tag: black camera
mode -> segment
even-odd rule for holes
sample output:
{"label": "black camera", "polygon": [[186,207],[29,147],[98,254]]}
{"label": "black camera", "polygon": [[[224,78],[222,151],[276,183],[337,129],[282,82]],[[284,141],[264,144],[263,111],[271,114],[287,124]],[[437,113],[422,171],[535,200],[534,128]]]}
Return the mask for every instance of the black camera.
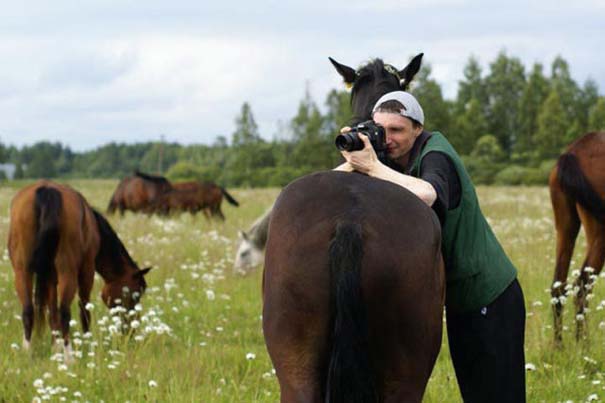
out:
{"label": "black camera", "polygon": [[337,136],[335,140],[336,148],[342,151],[356,151],[364,148],[364,144],[357,134],[361,133],[369,138],[370,142],[376,153],[380,161],[384,162],[387,157],[386,135],[383,127],[378,125],[373,120],[368,120],[357,125],[348,132]]}

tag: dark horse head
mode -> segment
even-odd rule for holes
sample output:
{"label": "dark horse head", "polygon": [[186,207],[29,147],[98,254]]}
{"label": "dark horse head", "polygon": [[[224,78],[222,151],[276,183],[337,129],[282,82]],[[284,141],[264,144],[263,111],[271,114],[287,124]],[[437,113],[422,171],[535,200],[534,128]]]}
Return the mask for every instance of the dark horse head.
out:
{"label": "dark horse head", "polygon": [[396,91],[405,91],[408,87],[413,78],[420,68],[423,55],[424,54],[420,53],[412,59],[408,65],[400,70],[389,64],[385,64],[381,59],[377,58],[364,65],[357,70],[337,62],[333,59],[329,58],[339,74],[342,76],[346,85],[352,87],[351,102],[353,113],[351,125],[370,119],[373,106],[381,96],[389,92]]}

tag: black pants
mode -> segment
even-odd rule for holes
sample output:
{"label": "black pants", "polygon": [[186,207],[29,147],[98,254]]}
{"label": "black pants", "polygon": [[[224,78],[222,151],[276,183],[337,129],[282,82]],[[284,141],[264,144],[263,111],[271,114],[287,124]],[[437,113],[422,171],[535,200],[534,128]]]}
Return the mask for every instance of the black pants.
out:
{"label": "black pants", "polygon": [[495,301],[488,306],[472,312],[461,314],[447,313],[447,326],[450,351],[459,387],[464,401],[468,403],[492,403],[496,402],[521,403],[526,402],[525,389],[525,366],[524,349],[525,309],[522,290],[516,279]]}

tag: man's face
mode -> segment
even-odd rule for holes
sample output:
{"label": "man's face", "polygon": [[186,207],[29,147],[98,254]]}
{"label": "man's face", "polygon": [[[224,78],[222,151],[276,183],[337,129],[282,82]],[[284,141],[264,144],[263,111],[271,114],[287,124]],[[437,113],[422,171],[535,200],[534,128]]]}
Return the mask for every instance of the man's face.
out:
{"label": "man's face", "polygon": [[396,113],[382,112],[376,112],[373,116],[374,121],[385,129],[387,141],[387,152],[390,159],[403,166],[408,162],[409,153],[417,137],[421,134],[422,130],[421,125],[415,128],[411,120]]}

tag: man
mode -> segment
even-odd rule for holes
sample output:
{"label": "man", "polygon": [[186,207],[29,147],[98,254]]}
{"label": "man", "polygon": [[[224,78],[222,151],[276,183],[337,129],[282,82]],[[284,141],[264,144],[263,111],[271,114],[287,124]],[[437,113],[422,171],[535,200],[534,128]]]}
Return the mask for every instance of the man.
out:
{"label": "man", "polygon": [[373,110],[373,120],[385,129],[390,166],[380,163],[366,135],[359,135],[365,145],[363,150],[350,152],[341,151],[346,162],[335,169],[345,171],[356,171],[400,185],[415,194],[436,212],[442,227],[442,249],[446,270],[446,312],[449,346],[460,390],[465,402],[525,402],[525,374],[524,349],[525,310],[522,291],[516,277],[516,270],[501,247],[480,209],[474,187],[459,156],[443,135],[437,132],[430,133],[423,130],[424,116],[421,106],[411,94],[401,91],[384,94],[377,102]]}

